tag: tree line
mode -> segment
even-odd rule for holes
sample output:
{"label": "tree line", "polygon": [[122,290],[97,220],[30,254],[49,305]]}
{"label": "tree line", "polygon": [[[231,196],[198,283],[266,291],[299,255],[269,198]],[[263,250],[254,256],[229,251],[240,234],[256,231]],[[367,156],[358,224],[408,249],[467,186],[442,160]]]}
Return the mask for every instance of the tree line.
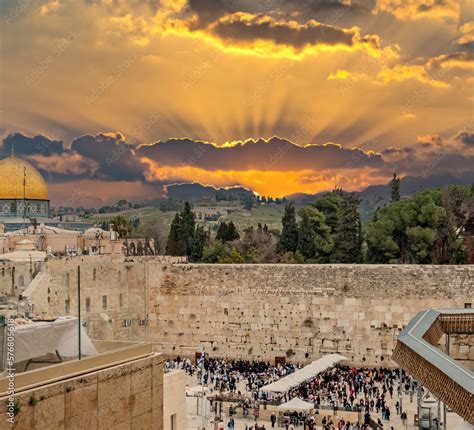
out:
{"label": "tree line", "polygon": [[267,226],[259,224],[239,232],[232,221],[219,223],[216,235],[196,222],[196,218],[189,203],[185,204],[184,209],[174,217],[166,243],[166,254],[186,256],[193,262],[218,263],[365,263],[462,264],[474,262],[474,186],[450,186],[439,189],[423,190],[406,199],[400,199],[400,180],[395,174],[391,184],[391,202],[378,209],[370,222],[363,226],[358,211],[360,200],[355,194],[337,190],[327,193],[320,198],[297,209],[292,203],[286,204],[284,211],[281,231],[269,230]]}

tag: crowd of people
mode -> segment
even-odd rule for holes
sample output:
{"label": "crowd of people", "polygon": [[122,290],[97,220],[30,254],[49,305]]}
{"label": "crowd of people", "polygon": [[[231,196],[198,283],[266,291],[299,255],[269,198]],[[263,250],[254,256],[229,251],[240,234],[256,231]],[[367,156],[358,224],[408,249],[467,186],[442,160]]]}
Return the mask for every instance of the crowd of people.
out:
{"label": "crowd of people", "polygon": [[302,366],[294,364],[284,364],[276,367],[271,365],[267,362],[261,361],[230,360],[209,358],[204,360],[202,366],[192,364],[190,360],[177,357],[176,359],[167,361],[165,365],[166,369],[178,368],[183,369],[188,375],[192,376],[196,375],[198,385],[203,383],[212,391],[242,395],[242,391],[238,389],[238,385],[242,380],[245,384],[245,390],[247,394],[251,393],[251,399],[256,400],[261,399],[263,393],[259,392],[260,388],[293,372]]}
{"label": "crowd of people", "polygon": [[386,404],[387,397],[393,398],[395,384],[398,380],[398,372],[388,369],[358,369],[345,366],[337,366],[326,370],[300,386],[292,390],[285,395],[285,401],[295,397],[307,400],[315,404],[316,408],[329,408],[350,411],[372,411],[381,412],[383,419],[390,420],[390,410]]}
{"label": "crowd of people", "polygon": [[[251,417],[258,421],[258,403],[274,403],[279,404],[297,397],[313,404],[316,410],[323,412],[328,409],[361,412],[362,423],[353,423],[341,420],[336,423],[327,420],[323,421],[323,429],[333,429],[357,430],[366,428],[371,420],[381,428],[391,428],[384,423],[389,424],[393,413],[402,414],[397,401],[395,412],[390,409],[387,400],[397,396],[399,377],[398,371],[385,368],[358,368],[346,366],[336,366],[320,373],[310,380],[282,395],[277,393],[271,394],[261,391],[262,387],[292,373],[303,366],[295,364],[283,364],[275,367],[264,361],[252,361],[217,359],[206,359],[199,365],[192,364],[190,360],[177,358],[166,363],[166,368],[181,368],[189,375],[197,378],[198,385],[204,383],[211,392],[233,396],[240,401],[244,416]],[[314,417],[310,415],[296,422],[304,422],[306,428],[315,428]],[[404,374],[402,384],[403,389],[412,388],[412,383]]]}

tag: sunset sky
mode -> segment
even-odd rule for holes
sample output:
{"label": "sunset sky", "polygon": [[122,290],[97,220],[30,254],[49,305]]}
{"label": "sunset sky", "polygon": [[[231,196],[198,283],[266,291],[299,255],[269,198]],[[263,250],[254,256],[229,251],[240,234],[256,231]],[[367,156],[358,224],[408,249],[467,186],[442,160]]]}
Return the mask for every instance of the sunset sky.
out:
{"label": "sunset sky", "polygon": [[99,205],[125,198],[136,201],[162,196],[164,184],[195,181],[218,186],[242,184],[264,195],[281,196],[297,192],[313,193],[339,186],[351,191],[388,180],[395,170],[400,176],[474,175],[474,0],[49,0],[4,0],[0,1],[1,28],[0,130],[3,156],[15,145],[15,152],[33,163],[47,178],[53,204],[62,204],[75,195],[74,204]]}

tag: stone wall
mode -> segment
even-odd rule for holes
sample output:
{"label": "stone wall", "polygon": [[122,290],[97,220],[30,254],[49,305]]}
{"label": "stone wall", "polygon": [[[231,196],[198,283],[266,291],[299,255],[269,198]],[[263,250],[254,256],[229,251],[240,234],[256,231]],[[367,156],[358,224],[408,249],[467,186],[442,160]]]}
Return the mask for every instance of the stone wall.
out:
{"label": "stone wall", "polygon": [[0,262],[0,296],[17,299],[18,297],[28,285],[36,274],[40,271],[42,263],[18,263]]}
{"label": "stone wall", "polygon": [[[406,323],[420,310],[428,308],[463,307],[474,300],[474,266],[358,265],[209,265],[175,264],[150,258],[136,258],[127,260],[122,257],[97,256],[49,261],[47,267],[49,279],[30,299],[46,294],[49,302],[42,310],[62,316],[68,308],[71,315],[76,313],[77,264],[81,264],[82,276],[81,306],[83,318],[87,320],[90,335],[95,338],[152,341],[160,352],[193,356],[203,344],[210,355],[272,360],[277,356],[296,361],[311,361],[327,353],[340,352],[354,362],[367,365],[389,365],[395,339]],[[461,350],[455,343],[451,351],[457,358],[474,360],[474,346],[471,341],[463,341]]]}
{"label": "stone wall", "polygon": [[186,394],[186,373],[182,370],[173,370],[164,374],[163,383],[164,390],[163,409],[163,422],[164,430],[187,429]]}
{"label": "stone wall", "polygon": [[9,426],[6,422],[6,399],[0,399],[0,429],[10,428],[17,430],[67,429],[86,430],[112,429],[116,430],[145,429],[163,430],[163,358],[156,355],[106,369],[88,373],[84,375],[59,382],[49,384],[17,394],[14,401],[20,406],[15,418],[14,426]]}

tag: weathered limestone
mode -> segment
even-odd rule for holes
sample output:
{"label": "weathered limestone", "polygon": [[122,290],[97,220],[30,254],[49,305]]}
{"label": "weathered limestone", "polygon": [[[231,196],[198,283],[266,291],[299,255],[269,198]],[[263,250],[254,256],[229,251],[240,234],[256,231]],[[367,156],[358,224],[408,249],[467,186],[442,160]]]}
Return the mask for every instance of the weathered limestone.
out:
{"label": "weathered limestone", "polygon": [[[82,266],[81,312],[92,338],[153,341],[159,351],[172,355],[194,355],[203,344],[210,355],[273,360],[281,355],[296,361],[311,361],[326,353],[340,352],[356,363],[368,365],[391,365],[390,358],[397,335],[414,314],[424,308],[463,307],[474,300],[474,266],[360,265],[209,265],[173,264],[150,257],[129,259],[107,256],[96,256],[49,261],[44,269],[49,275],[44,283],[37,286],[29,300],[38,305],[36,310],[61,315],[65,313],[68,299],[71,314],[76,314],[77,264]],[[472,357],[474,346],[471,340],[463,338],[452,346],[452,355],[465,359]]]}
{"label": "weathered limestone", "polygon": [[163,407],[164,411],[163,415],[164,419],[164,430],[182,429],[186,429],[186,376],[184,370],[173,370],[164,374],[164,394]]}
{"label": "weathered limestone", "polygon": [[[107,429],[144,429],[163,430],[163,356],[154,355],[145,358],[102,370],[90,372],[85,375],[55,383],[46,383],[40,387],[17,394],[15,398],[19,403],[19,411],[15,417],[15,423],[11,428],[4,419],[0,421],[0,429],[29,430],[58,429],[92,430]],[[0,400],[0,416],[6,417],[6,398]]]}

